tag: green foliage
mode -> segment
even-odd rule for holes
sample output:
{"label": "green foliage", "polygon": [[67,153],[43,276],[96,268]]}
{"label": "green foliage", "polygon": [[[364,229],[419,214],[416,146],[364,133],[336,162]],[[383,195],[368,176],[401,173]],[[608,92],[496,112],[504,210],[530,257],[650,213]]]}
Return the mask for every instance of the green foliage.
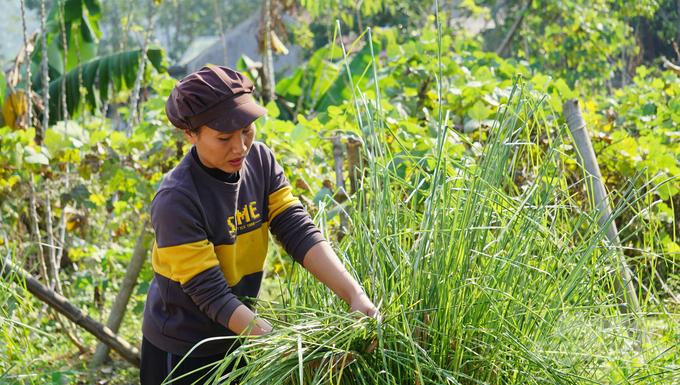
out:
{"label": "green foliage", "polygon": [[[660,355],[630,348],[631,341],[608,285],[614,247],[603,243],[604,231],[596,229],[595,220],[574,203],[565,176],[568,157],[557,150],[568,142],[564,132],[545,132],[550,106],[542,103],[542,96],[523,86],[512,89],[496,120],[480,158],[449,156],[446,132],[440,132],[433,147],[441,150],[426,157],[438,166],[429,169],[423,161],[412,169],[418,180],[428,182],[426,210],[412,191],[414,186],[388,165],[395,159],[376,118],[386,115],[377,104],[367,103],[360,109],[369,127],[360,127],[363,142],[371,145],[367,153],[367,175],[348,209],[353,226],[337,249],[374,302],[379,303],[382,316],[376,321],[352,318],[339,298],[295,266],[277,304],[261,304],[260,313],[273,321],[276,332],[262,338],[249,340],[217,365],[222,367],[244,359],[250,365],[223,376],[222,380],[241,376],[241,384],[290,383],[390,384],[395,383],[443,384],[454,383],[575,383],[631,381],[638,376],[652,376],[659,381],[671,380],[674,375],[664,371],[656,361],[673,362],[674,338],[655,340],[649,351],[667,352]],[[519,169],[536,176],[520,191],[513,189],[514,181],[507,177]],[[616,209],[636,203],[638,191],[629,183]],[[357,361],[341,370],[333,370],[333,359],[348,353]],[[367,355],[364,350],[373,338],[378,342],[377,350]],[[552,142],[546,149],[536,132],[547,134]],[[211,379],[216,381],[222,374],[219,370]]]}
{"label": "green foliage", "polygon": [[[101,6],[98,0],[65,0],[54,2],[47,17],[46,26],[47,51],[49,72],[50,79],[57,78],[78,67],[78,62],[86,62],[96,57],[100,34],[98,21],[101,17]],[[39,67],[43,55],[42,45],[38,44],[31,56],[31,68],[33,89],[40,88],[42,83],[42,72]],[[66,68],[64,68],[64,55],[66,55]],[[66,46],[64,41],[63,33],[65,33]],[[38,36],[37,41],[43,38]],[[63,22],[64,31],[62,29]]]}
{"label": "green foliage", "polygon": [[[93,59],[82,65],[82,84],[79,84],[80,75],[77,67],[65,74],[67,113],[69,117],[75,117],[85,106],[81,105],[81,93],[85,91],[85,102],[92,112],[101,105],[101,101],[109,100],[109,86],[113,92],[117,92],[133,89],[137,74],[140,60],[140,50],[134,50]],[[59,120],[64,120],[63,104],[61,98],[63,79],[61,77],[51,80],[49,88],[50,98],[50,124],[54,124]],[[158,49],[148,49],[147,54],[147,59],[157,71],[161,72],[165,71],[166,67],[162,50]],[[149,76],[149,70],[147,66],[145,73],[147,80]],[[98,88],[98,94],[95,89],[96,84]]]}
{"label": "green foliage", "polygon": [[[677,365],[677,309],[665,304],[667,285],[677,285],[678,227],[680,156],[678,132],[680,81],[675,74],[639,66],[632,85],[609,93],[597,85],[610,78],[611,60],[633,45],[626,18],[647,17],[657,6],[650,0],[628,7],[624,1],[536,1],[507,59],[484,51],[484,40],[445,30],[439,47],[433,17],[423,29],[405,32],[399,27],[375,29],[347,48],[346,58],[336,40],[315,52],[287,78],[277,80],[279,99],[266,105],[269,114],[258,123],[258,139],[271,146],[297,194],[331,240],[339,226],[339,211],[349,213],[350,225],[337,251],[376,302],[382,301],[380,323],[347,317],[345,304],[272,250],[272,275],[284,274],[289,284],[282,289],[268,278],[271,298],[283,305],[262,306],[261,313],[278,323],[277,332],[268,339],[252,340],[227,359],[249,359],[253,364],[242,372],[262,382],[301,381],[299,363],[319,362],[318,369],[302,369],[305,384],[334,379],[349,383],[535,383],[580,383],[584,379],[607,384],[670,380]],[[158,183],[188,150],[184,138],[168,123],[163,106],[176,80],[154,72],[163,68],[161,50],[150,50],[147,75],[153,90],[141,107],[141,121],[129,137],[113,128],[111,120],[97,115],[101,101],[118,91],[111,103],[125,116],[124,93],[133,83],[139,63],[138,50],[83,61],[83,85],[74,66],[66,73],[68,113],[91,112],[87,119],[53,124],[44,134],[43,146],[35,146],[35,130],[0,130],[0,228],[21,257],[35,255],[37,247],[30,239],[26,206],[29,178],[37,185],[39,199],[50,199],[55,230],[66,228],[65,257],[73,263],[60,273],[69,300],[104,320]],[[637,286],[654,346],[636,350],[611,292],[612,250],[590,214],[562,113],[563,101],[580,97],[606,184],[614,199],[619,227],[626,256],[635,269]],[[57,337],[27,339],[25,327],[1,328],[15,355],[0,357],[0,380],[28,372],[47,382],[78,378],[63,364],[37,369],[29,366],[34,358],[70,349],[51,318],[35,323],[37,303],[0,279],[0,323],[15,319]],[[330,139],[333,134],[362,141],[363,153],[358,193],[338,204]],[[153,270],[145,265],[121,334],[133,343],[139,340],[141,312]],[[98,36],[95,3],[71,1],[67,16],[74,26],[87,18],[95,35],[78,26],[80,43]],[[380,345],[374,354],[363,354],[341,374],[330,374],[329,358],[345,350],[359,351],[378,330]],[[485,14],[495,3],[465,1],[469,10]],[[51,104],[60,101],[60,77],[50,85]],[[368,7],[377,21],[388,10]],[[201,22],[201,16],[191,13],[189,26]],[[336,2],[338,12],[356,4]],[[507,5],[514,11],[524,3],[510,1]],[[58,53],[57,35],[49,45]],[[81,92],[86,92],[86,107],[80,104]],[[33,259],[25,260],[26,267],[35,268]],[[38,204],[44,222],[46,206]],[[24,307],[11,303],[23,297]],[[281,351],[295,352],[281,360]]]}
{"label": "green foliage", "polygon": [[[624,89],[615,91],[613,95],[603,96],[593,95],[593,99],[586,103],[586,117],[593,133],[594,146],[606,182],[612,191],[619,190],[624,183],[638,173],[643,173],[646,177],[637,184],[640,188],[647,183],[651,186],[657,186],[654,193],[655,197],[648,204],[656,200],[654,208],[644,214],[649,219],[656,219],[662,224],[654,238],[634,228],[624,234],[631,235],[630,243],[636,247],[656,242],[665,253],[677,253],[680,249],[677,244],[679,203],[680,199],[680,135],[677,127],[680,122],[680,107],[676,95],[680,94],[680,78],[674,73],[666,72],[660,77],[651,77],[646,67],[640,66],[634,79],[635,84]],[[621,222],[626,223],[626,217]]]}

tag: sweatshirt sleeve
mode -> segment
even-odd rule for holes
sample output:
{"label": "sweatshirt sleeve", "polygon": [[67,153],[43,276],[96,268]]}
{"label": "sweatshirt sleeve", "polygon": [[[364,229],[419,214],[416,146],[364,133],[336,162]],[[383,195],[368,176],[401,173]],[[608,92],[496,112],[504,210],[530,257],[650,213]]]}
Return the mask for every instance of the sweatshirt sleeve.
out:
{"label": "sweatshirt sleeve", "polygon": [[268,216],[271,232],[286,251],[297,262],[304,266],[304,258],[308,250],[315,244],[325,240],[317,226],[313,222],[311,217],[304,209],[298,198],[292,195],[292,188],[286,178],[283,169],[276,161],[273,154],[269,150],[270,182]]}
{"label": "sweatshirt sleeve", "polygon": [[227,327],[231,316],[236,308],[242,304],[231,291],[228,283],[220,269],[218,260],[212,243],[208,241],[203,225],[203,219],[197,205],[186,195],[175,190],[162,190],[155,196],[151,206],[150,214],[156,237],[152,261],[155,272],[171,280],[179,283],[182,289],[209,318]]}

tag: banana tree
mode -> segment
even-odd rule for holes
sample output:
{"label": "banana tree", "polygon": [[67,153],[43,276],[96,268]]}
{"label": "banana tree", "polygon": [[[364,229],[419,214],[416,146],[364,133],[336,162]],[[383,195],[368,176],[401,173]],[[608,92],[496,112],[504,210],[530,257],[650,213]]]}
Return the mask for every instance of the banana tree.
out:
{"label": "banana tree", "polygon": [[[96,57],[99,41],[100,33],[98,23],[102,15],[101,6],[99,0],[56,0],[53,5],[47,17],[45,34],[47,43],[47,53],[49,72],[49,78],[54,79],[61,76],[77,67],[79,62],[84,63]],[[31,71],[33,75],[31,80],[33,87],[42,88],[41,72],[39,67],[43,54],[41,45],[37,45],[31,56]],[[37,41],[42,38],[40,35]]]}
{"label": "banana tree", "polygon": [[[66,73],[64,83],[61,77],[51,80],[49,88],[50,97],[49,112],[50,124],[53,124],[64,117],[63,105],[61,101],[62,84],[66,85],[66,106],[68,116],[74,117],[86,107],[92,111],[98,107],[102,100],[108,100],[109,86],[113,92],[133,89],[140,62],[140,56],[141,50],[132,50],[92,59],[82,65],[82,84],[79,84],[79,75],[77,67]],[[148,49],[147,54],[147,59],[156,70],[160,72],[165,71],[166,67],[163,51],[159,49]],[[84,100],[85,106],[81,102],[81,92],[84,88],[86,94]]]}

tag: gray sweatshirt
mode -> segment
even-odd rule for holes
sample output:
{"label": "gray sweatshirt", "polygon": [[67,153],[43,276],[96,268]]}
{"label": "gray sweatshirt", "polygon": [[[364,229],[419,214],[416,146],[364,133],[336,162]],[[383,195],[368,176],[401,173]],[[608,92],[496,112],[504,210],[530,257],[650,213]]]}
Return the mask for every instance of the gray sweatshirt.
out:
{"label": "gray sweatshirt", "polygon": [[[236,308],[243,303],[238,297],[257,298],[260,290],[268,245],[268,229],[272,232],[285,249],[298,263],[303,264],[304,256],[313,245],[325,240],[292,191],[281,167],[277,163],[270,149],[260,142],[254,142],[244,162],[238,181],[234,183],[223,182],[208,174],[189,152],[176,167],[167,174],[153,200],[150,213],[156,236],[152,259],[155,275],[149,287],[142,328],[143,335],[158,348],[176,355],[184,355],[197,343],[207,338],[236,335],[228,327],[229,319]],[[228,339],[203,344],[191,354],[196,357],[218,354],[229,350],[235,340]]]}

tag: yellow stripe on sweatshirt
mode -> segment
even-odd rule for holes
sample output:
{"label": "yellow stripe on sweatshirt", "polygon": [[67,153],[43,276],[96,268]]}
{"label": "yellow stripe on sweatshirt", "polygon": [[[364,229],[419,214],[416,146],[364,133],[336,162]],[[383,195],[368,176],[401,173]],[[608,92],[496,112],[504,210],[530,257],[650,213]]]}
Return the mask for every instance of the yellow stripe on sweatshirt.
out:
{"label": "yellow stripe on sweatshirt", "polygon": [[266,258],[268,246],[268,226],[263,225],[261,229],[252,231],[237,236],[236,244],[230,245],[219,245],[215,247],[215,251],[220,264],[220,267],[229,285],[233,286],[239,283],[244,276],[263,271],[265,267]]}
{"label": "yellow stripe on sweatshirt", "polygon": [[170,247],[158,248],[155,243],[152,255],[152,261],[154,269],[157,273],[165,277],[183,284],[187,282],[195,276],[200,273],[219,264],[213,244],[207,240],[206,240]]}
{"label": "yellow stripe on sweatshirt", "polygon": [[292,195],[292,189],[291,185],[286,187],[282,188],[273,193],[269,195],[268,213],[268,222],[271,223],[274,218],[279,214],[289,207],[297,203],[299,203],[299,199]]}

